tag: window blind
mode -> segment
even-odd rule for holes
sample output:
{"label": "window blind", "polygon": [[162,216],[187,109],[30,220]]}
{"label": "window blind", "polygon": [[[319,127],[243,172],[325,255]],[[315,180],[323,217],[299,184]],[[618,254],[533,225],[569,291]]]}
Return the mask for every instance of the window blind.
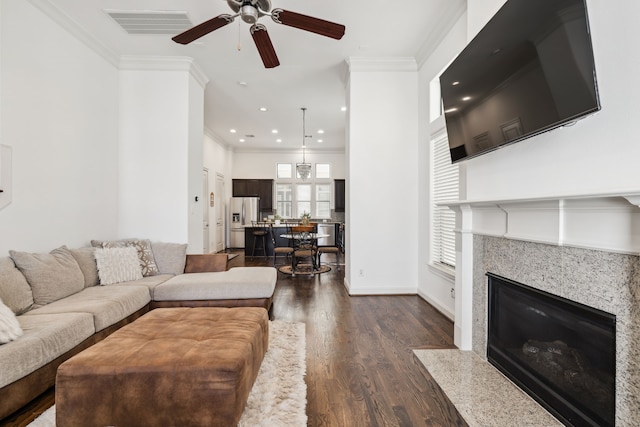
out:
{"label": "window blind", "polygon": [[444,202],[458,200],[459,196],[459,168],[457,164],[452,164],[450,158],[448,140],[446,132],[444,130],[433,135],[431,143],[432,153],[432,210],[433,214],[432,221],[432,262],[443,264],[455,268],[455,212],[446,206],[439,206],[438,204]]}

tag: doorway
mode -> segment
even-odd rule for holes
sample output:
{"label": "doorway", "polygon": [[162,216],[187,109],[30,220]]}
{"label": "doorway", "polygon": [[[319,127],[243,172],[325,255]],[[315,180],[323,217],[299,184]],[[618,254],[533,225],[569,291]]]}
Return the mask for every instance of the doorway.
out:
{"label": "doorway", "polygon": [[224,234],[225,226],[225,219],[226,217],[225,212],[226,208],[225,199],[225,186],[224,175],[216,173],[215,191],[215,195],[212,193],[210,201],[214,207],[215,223],[215,252],[222,252],[225,248],[224,242],[225,232]]}
{"label": "doorway", "polygon": [[203,167],[203,173],[202,177],[203,181],[202,185],[203,185],[203,226],[203,253],[206,254],[210,252],[209,233],[209,214],[210,214],[208,197],[209,191],[209,184],[208,169]]}

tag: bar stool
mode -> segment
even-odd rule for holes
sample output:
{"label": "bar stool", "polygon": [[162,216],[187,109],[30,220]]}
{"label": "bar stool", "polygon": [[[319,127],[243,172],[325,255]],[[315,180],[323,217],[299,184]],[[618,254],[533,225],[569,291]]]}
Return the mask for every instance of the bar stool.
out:
{"label": "bar stool", "polygon": [[262,250],[263,256],[267,257],[266,244],[267,230],[265,229],[264,224],[259,223],[256,221],[252,221],[252,225],[253,245],[251,257],[254,257],[256,246],[257,241],[260,239],[262,247],[257,249]]}

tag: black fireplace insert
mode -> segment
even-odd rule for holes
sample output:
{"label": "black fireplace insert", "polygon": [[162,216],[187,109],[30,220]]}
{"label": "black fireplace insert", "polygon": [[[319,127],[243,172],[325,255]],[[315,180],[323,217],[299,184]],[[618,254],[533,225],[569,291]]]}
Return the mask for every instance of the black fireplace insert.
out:
{"label": "black fireplace insert", "polygon": [[566,425],[579,426],[615,426],[615,363],[616,343],[615,338],[616,316],[530,287],[491,273],[487,273],[489,280],[488,341],[487,356],[489,361]]}

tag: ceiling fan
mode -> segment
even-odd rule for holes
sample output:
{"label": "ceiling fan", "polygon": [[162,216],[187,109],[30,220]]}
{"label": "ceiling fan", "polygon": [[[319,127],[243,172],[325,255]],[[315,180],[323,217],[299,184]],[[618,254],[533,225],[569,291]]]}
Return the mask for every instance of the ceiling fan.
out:
{"label": "ceiling fan", "polygon": [[188,44],[234,21],[239,16],[247,23],[252,24],[250,31],[262,60],[266,68],[273,68],[280,65],[279,61],[265,26],[257,22],[262,16],[270,16],[274,22],[304,30],[335,39],[341,39],[345,32],[345,26],[317,18],[281,9],[271,9],[271,0],[225,0],[235,15],[223,14],[202,23],[172,38],[177,43]]}

